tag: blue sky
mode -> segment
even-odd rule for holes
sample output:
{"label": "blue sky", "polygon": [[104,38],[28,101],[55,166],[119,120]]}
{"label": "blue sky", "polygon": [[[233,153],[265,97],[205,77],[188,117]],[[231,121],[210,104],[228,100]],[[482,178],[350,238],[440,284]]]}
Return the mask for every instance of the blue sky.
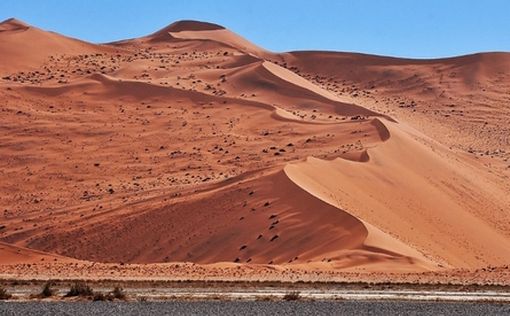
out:
{"label": "blue sky", "polygon": [[0,20],[15,17],[35,26],[92,42],[105,42],[147,35],[179,19],[194,19],[218,23],[238,33],[255,43],[273,51],[308,50],[324,50],[351,51],[394,56],[417,57],[443,57],[482,51],[510,51],[510,0],[407,0],[348,0],[294,0],[290,1],[266,0],[216,0],[208,1],[188,0],[146,1],[123,0],[0,0]]}

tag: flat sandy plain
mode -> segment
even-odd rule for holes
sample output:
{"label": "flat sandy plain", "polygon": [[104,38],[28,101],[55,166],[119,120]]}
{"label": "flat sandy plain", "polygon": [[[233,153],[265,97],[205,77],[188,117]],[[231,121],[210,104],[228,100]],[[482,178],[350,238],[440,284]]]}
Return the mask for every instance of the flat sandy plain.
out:
{"label": "flat sandy plain", "polygon": [[217,24],[182,20],[144,37],[103,44],[90,44],[11,19],[0,23],[0,274],[4,280],[84,279],[89,280],[186,280],[308,282],[346,282],[473,285],[510,285],[510,54],[497,52],[431,60],[416,60],[348,53],[310,51],[274,53],[257,46]]}

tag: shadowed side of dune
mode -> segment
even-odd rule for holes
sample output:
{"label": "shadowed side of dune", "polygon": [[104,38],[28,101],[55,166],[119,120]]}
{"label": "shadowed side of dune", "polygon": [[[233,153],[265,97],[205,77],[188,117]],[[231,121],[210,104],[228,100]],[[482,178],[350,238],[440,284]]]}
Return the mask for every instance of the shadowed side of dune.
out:
{"label": "shadowed side of dune", "polygon": [[381,140],[382,141],[386,141],[390,139],[391,135],[389,130],[386,126],[380,119],[376,118],[372,120],[371,120],[370,124],[375,127],[378,133]]}
{"label": "shadowed side of dune", "polygon": [[181,20],[173,23],[155,33],[156,34],[163,32],[170,32],[193,31],[198,31],[217,30],[221,30],[226,28],[217,24],[206,22],[190,20]]}
{"label": "shadowed side of dune", "polygon": [[[366,226],[355,217],[311,195],[292,182],[282,170],[262,177],[242,182],[234,186],[225,186],[201,193],[163,207],[151,207],[148,203],[143,206],[145,210],[128,215],[113,217],[90,226],[85,224],[78,228],[37,237],[30,243],[30,247],[54,251],[75,258],[106,262],[123,262],[140,263],[182,261],[201,263],[228,262],[275,264],[300,263],[331,263],[337,268],[358,266],[380,264],[409,269],[422,269],[413,258],[400,254],[394,250],[365,244],[368,232]],[[79,242],[79,236],[87,236],[87,243]]]}
{"label": "shadowed side of dune", "polygon": [[375,116],[384,117],[390,120],[392,119],[385,116],[357,105],[342,102],[335,96],[294,73],[270,62],[265,61],[263,62],[255,62],[234,70],[228,76],[227,86],[230,86],[229,92],[235,95],[240,91],[252,91],[254,96],[253,99],[264,103],[277,105],[289,111],[298,110],[311,111],[314,109],[326,113],[345,116]]}

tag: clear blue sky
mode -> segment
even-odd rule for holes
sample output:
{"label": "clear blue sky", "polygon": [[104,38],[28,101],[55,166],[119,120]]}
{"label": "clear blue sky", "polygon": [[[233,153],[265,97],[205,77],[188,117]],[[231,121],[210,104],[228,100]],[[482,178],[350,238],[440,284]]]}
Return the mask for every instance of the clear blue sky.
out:
{"label": "clear blue sky", "polygon": [[386,55],[412,57],[442,57],[482,51],[510,51],[510,0],[356,0],[290,0],[286,1],[270,0],[194,0],[138,1],[128,0],[0,0],[0,20],[15,17],[36,26],[92,42],[105,42],[141,36],[153,32],[179,19],[193,19],[218,23],[238,33],[255,43],[273,51],[308,50],[324,50],[351,51]]}

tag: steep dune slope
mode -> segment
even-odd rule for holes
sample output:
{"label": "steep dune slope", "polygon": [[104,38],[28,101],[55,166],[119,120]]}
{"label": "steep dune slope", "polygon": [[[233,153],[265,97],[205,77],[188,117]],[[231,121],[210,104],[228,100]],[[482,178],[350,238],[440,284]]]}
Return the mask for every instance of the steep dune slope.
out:
{"label": "steep dune slope", "polygon": [[368,150],[369,161],[364,163],[353,162],[340,159],[329,161],[309,158],[307,162],[289,165],[285,169],[286,173],[304,189],[318,197],[346,210],[352,214],[376,226],[415,247],[441,264],[453,267],[475,268],[491,264],[502,265],[510,260],[509,212],[510,200],[506,192],[489,180],[493,178],[477,170],[475,166],[454,156],[444,148],[428,141],[418,134],[387,122],[391,136],[388,141]]}
{"label": "steep dune slope", "polygon": [[[313,120],[326,120],[333,121],[343,118],[355,116],[380,116],[380,114],[356,105],[341,102],[335,96],[307,81],[303,78],[281,67],[267,61],[261,62],[248,63],[245,67],[238,67],[231,72],[226,74],[227,82],[223,87],[229,92],[235,95],[245,94],[245,90],[251,92],[248,98],[281,107],[290,112],[292,112],[298,117],[304,118],[305,114],[309,120],[313,114]],[[319,114],[314,115],[313,110]]]}

